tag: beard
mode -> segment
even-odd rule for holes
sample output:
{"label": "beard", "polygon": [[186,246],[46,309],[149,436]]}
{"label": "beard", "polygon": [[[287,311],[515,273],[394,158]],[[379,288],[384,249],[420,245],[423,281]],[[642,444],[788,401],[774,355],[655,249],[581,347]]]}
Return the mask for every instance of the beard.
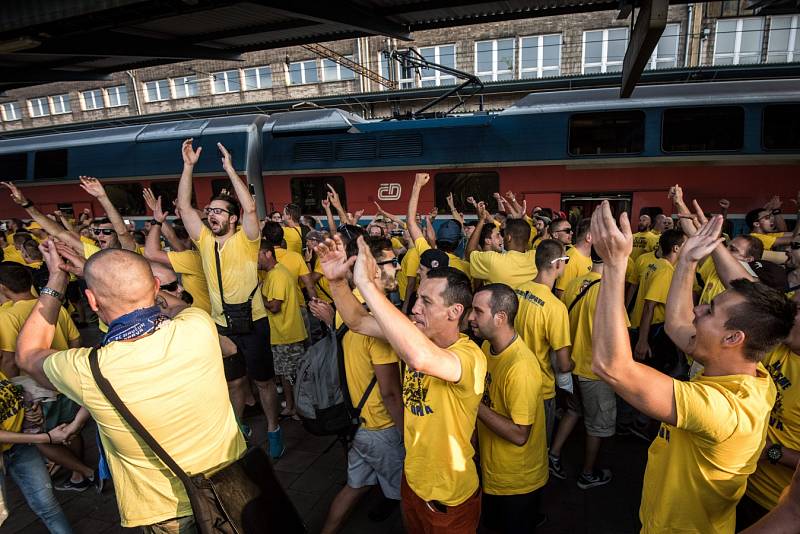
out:
{"label": "beard", "polygon": [[398,283],[395,275],[391,277],[383,272],[381,274],[381,280],[383,287],[385,293],[390,293],[398,289]]}
{"label": "beard", "polygon": [[215,236],[221,236],[225,235],[229,232],[230,224],[227,220],[223,220],[218,222],[218,226],[210,222],[210,228]]}

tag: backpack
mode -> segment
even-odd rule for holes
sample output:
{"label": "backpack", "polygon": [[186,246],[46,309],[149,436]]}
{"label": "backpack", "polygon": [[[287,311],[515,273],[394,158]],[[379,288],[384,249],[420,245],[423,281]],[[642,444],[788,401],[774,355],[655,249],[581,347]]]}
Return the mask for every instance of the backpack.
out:
{"label": "backpack", "polygon": [[301,358],[298,366],[294,392],[296,411],[305,429],[314,436],[337,436],[347,445],[352,439],[361,423],[360,413],[378,379],[373,377],[357,405],[353,406],[347,383],[342,346],[342,339],[349,329],[343,324],[337,331],[329,327],[325,336],[309,348]]}

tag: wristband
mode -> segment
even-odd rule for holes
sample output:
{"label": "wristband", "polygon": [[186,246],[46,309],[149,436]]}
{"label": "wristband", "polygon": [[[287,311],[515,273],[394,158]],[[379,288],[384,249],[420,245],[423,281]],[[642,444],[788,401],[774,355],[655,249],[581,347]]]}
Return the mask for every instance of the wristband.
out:
{"label": "wristband", "polygon": [[781,210],[776,208],[771,211],[772,215],[777,215],[781,214]]}
{"label": "wristband", "polygon": [[154,219],[153,218],[150,222],[151,225],[162,225],[162,222],[160,222]]}
{"label": "wristband", "polygon": [[33,206],[33,202],[29,200],[26,200],[26,202],[19,205],[24,209],[27,209]]}
{"label": "wristband", "polygon": [[48,295],[58,300],[61,300],[63,294],[49,287],[44,286],[40,291],[39,290],[40,295]]}
{"label": "wristband", "polygon": [[50,436],[49,432],[45,432],[45,433],[47,436],[50,444],[52,444],[53,443],[51,435]]}

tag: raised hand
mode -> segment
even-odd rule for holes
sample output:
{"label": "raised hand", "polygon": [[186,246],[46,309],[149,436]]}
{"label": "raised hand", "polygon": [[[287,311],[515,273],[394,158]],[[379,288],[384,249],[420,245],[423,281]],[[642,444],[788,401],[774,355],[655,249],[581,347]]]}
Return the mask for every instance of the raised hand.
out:
{"label": "raised hand", "polygon": [[25,196],[21,192],[13,183],[9,182],[0,182],[3,186],[9,189],[12,200],[18,205],[22,205],[28,202]]}
{"label": "raised hand", "polygon": [[326,184],[329,190],[328,194],[328,198],[331,204],[336,208],[341,208],[341,204],[340,199],[338,194],[335,190],[332,185]]}
{"label": "raised hand", "polygon": [[198,147],[195,151],[193,148],[193,139],[189,138],[184,141],[182,145],[182,155],[183,161],[185,166],[194,166],[198,162],[200,155],[202,151],[202,147]]}
{"label": "raised hand", "polygon": [[314,317],[325,323],[329,326],[333,326],[336,312],[330,304],[318,298],[314,298],[309,301],[309,309]]}
{"label": "raised hand", "polygon": [[435,219],[438,215],[439,212],[437,207],[433,207],[429,214],[429,217],[431,221],[435,220]]}
{"label": "raised hand", "polygon": [[162,209],[162,197],[160,196],[156,199],[153,211],[153,218],[158,222],[162,223],[166,220],[168,213]]}
{"label": "raised hand", "polygon": [[324,209],[327,211],[330,209],[330,204],[331,206],[330,200],[329,200],[326,198],[321,201],[321,203]]}
{"label": "raised hand", "polygon": [[376,200],[375,202],[374,200],[374,204],[376,207],[378,215],[379,214],[383,215],[386,213]]}
{"label": "raised hand", "polygon": [[[703,224],[694,235],[688,238],[681,249],[680,258],[692,262],[698,262],[708,256],[714,249],[719,244],[723,242],[721,235],[723,220],[721,215],[715,215],[711,219]],[[592,235],[594,241],[594,232]]]}
{"label": "raised hand", "polygon": [[512,203],[516,201],[516,199],[515,195],[512,190],[511,192],[510,190],[505,193],[505,197]]}
{"label": "raised hand", "polygon": [[449,207],[451,211],[455,211],[454,201],[454,197],[452,192],[451,192],[447,195],[446,199],[448,206]]}
{"label": "raised hand", "polygon": [[724,198],[719,200],[719,205],[722,211],[725,212],[730,208],[730,201]]}
{"label": "raised hand", "polygon": [[156,202],[155,196],[150,188],[143,188],[142,192],[144,200],[149,210],[155,212]]}
{"label": "raised hand", "polygon": [[471,205],[477,207],[477,203],[474,197],[473,196],[469,196],[468,198],[467,196],[466,202]]}
{"label": "raised hand", "polygon": [[765,204],[764,209],[769,210],[780,209],[782,205],[782,202],[779,196],[775,195]]}
{"label": "raised hand", "polygon": [[335,281],[346,280],[351,268],[356,261],[356,257],[346,258],[345,248],[340,236],[337,233],[333,238],[329,238],[315,247],[315,250],[319,259],[321,268],[325,277],[331,282]]}
{"label": "raised hand", "polygon": [[353,279],[356,286],[362,288],[370,284],[374,284],[379,285],[381,273],[376,261],[365,241],[360,235],[357,239],[358,249],[358,253],[353,270]]}
{"label": "raised hand", "polygon": [[430,175],[427,173],[416,173],[415,178],[414,187],[418,189],[422,189],[430,180]]}
{"label": "raised hand", "polygon": [[353,215],[353,225],[357,225],[359,220],[361,219],[365,210],[363,209],[358,209]]}
{"label": "raised hand", "polygon": [[683,192],[681,186],[677,184],[671,187],[667,197],[672,200],[674,205],[681,205],[684,203],[683,196]]}
{"label": "raised hand", "polygon": [[64,262],[61,257],[58,251],[55,242],[51,238],[39,244],[39,249],[48,268],[50,275],[61,274],[66,271],[60,268]]}
{"label": "raised hand", "polygon": [[482,219],[487,222],[490,218],[490,214],[486,209],[485,202],[481,201],[476,204],[476,209],[479,220]]}
{"label": "raised hand", "polygon": [[56,242],[56,248],[59,255],[63,260],[59,267],[61,270],[79,277],[83,277],[86,260],[84,255],[78,253],[65,243],[61,242]]}
{"label": "raised hand", "polygon": [[223,169],[227,171],[233,171],[234,169],[232,162],[231,154],[229,152],[222,144],[218,142],[217,146],[221,153],[222,157],[221,159],[222,163]]}
{"label": "raised hand", "polygon": [[80,187],[89,194],[94,197],[98,199],[106,197],[106,193],[104,188],[101,182],[97,178],[86,176],[79,176],[80,183]]}
{"label": "raised hand", "polygon": [[606,264],[627,265],[627,260],[631,253],[633,240],[627,213],[623,212],[619,219],[619,228],[614,220],[608,201],[604,200],[594,211],[591,224],[592,232],[592,242],[597,252]]}

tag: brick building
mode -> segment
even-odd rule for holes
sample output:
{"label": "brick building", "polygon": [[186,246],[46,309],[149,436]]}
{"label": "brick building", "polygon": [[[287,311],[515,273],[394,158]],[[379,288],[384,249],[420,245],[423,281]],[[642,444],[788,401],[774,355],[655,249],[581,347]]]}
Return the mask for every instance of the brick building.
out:
{"label": "brick building", "polygon": [[[527,19],[415,32],[412,43],[377,37],[344,40],[324,44],[330,49],[396,83],[396,88],[383,86],[299,45],[242,54],[243,61],[192,61],[115,73],[110,81],[54,83],[6,91],[0,99],[0,132],[198,110],[217,110],[221,113],[264,112],[285,109],[301,104],[341,107],[368,118],[388,117],[421,107],[445,87],[457,83],[456,78],[433,70],[404,69],[398,62],[388,60],[384,52],[412,47],[428,60],[478,76],[486,84],[481,98],[473,98],[455,111],[494,110],[505,108],[547,80],[620,72],[630,32],[630,20],[617,20],[617,11],[601,12]],[[791,62],[800,61],[800,37],[797,33],[799,15],[758,17],[744,8],[744,2],[731,1],[670,6],[668,24],[647,69],[675,69],[707,66]],[[438,111],[448,110],[458,101],[452,97],[434,109]]]}

